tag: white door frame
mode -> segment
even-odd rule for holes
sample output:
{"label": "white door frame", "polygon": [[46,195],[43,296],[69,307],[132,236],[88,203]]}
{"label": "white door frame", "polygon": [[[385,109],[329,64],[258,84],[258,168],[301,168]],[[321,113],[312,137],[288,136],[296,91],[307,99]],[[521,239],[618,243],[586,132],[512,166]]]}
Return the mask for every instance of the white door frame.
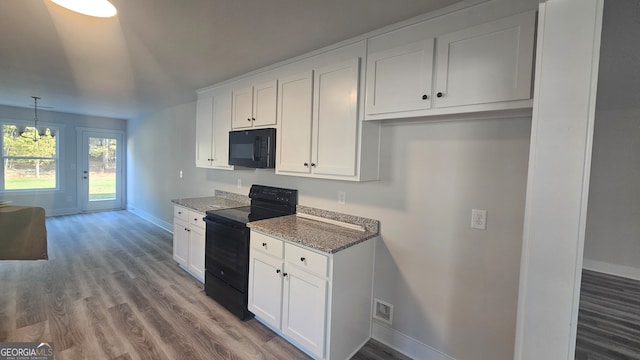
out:
{"label": "white door frame", "polygon": [[[126,132],[117,130],[77,127],[77,173],[78,205],[81,212],[107,210],[124,209],[126,202],[126,183],[125,179],[126,159]],[[87,175],[83,172],[88,170],[88,152],[86,140],[90,137],[102,137],[109,138],[116,138],[118,143],[116,153],[117,162],[116,177],[116,199],[107,203],[97,204],[91,204],[88,198],[89,194]]]}
{"label": "white door frame", "polygon": [[536,61],[536,71],[530,152],[524,225],[514,358],[518,360],[551,359],[574,359],[589,184],[603,8],[604,0],[550,0],[540,4]]}

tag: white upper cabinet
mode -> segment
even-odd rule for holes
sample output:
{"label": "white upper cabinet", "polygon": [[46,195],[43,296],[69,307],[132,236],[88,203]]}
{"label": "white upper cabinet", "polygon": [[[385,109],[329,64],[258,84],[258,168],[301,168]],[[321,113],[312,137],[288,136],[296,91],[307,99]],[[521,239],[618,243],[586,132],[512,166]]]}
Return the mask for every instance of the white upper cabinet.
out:
{"label": "white upper cabinet", "polygon": [[340,63],[315,69],[314,74],[312,144],[311,173],[318,175],[339,176],[352,177],[356,175],[358,136],[359,63],[360,59],[356,58]]}
{"label": "white upper cabinet", "polygon": [[428,39],[383,51],[371,54],[367,57],[367,69],[366,114],[381,114],[405,111],[425,110],[431,108],[431,97],[434,47],[434,39]]}
{"label": "white upper cabinet", "polygon": [[439,37],[437,43],[435,108],[530,99],[532,92],[531,84],[533,57],[533,42],[535,26],[535,17],[533,13],[526,13],[466,29]]}
{"label": "white upper cabinet", "polygon": [[234,168],[228,164],[228,134],[230,130],[231,116],[231,94],[229,90],[225,88],[218,88],[199,93],[196,105],[196,166],[200,167],[216,169],[232,170]]}
{"label": "white upper cabinet", "polygon": [[[377,46],[367,54],[367,64],[365,120],[375,120],[526,108],[530,108],[532,104],[532,77],[535,24],[535,12],[532,11],[452,32],[434,37],[425,32],[424,39],[407,42],[402,37],[402,29],[391,35],[384,34],[373,40]],[[415,27],[406,32],[413,39],[416,33]]]}
{"label": "white upper cabinet", "polygon": [[311,152],[312,108],[313,74],[311,70],[280,79],[278,112],[279,126],[276,135],[277,150],[276,173],[303,174],[310,174]]}
{"label": "white upper cabinet", "polygon": [[208,167],[212,166],[214,149],[213,136],[213,125],[214,121],[213,114],[213,95],[210,93],[199,94],[196,106],[196,137],[195,141],[196,145],[196,167]]}
{"label": "white upper cabinet", "polygon": [[272,126],[276,124],[277,80],[273,80],[259,84],[234,90],[232,94],[233,103],[232,108],[232,129],[238,129],[257,127]]}
{"label": "white upper cabinet", "polygon": [[363,83],[359,55],[364,55],[364,41],[320,58],[309,65],[310,70],[286,77],[280,79],[279,88],[277,150],[276,174],[354,181],[377,180],[378,174],[379,125],[375,124],[362,124],[360,90]]}
{"label": "white upper cabinet", "polygon": [[442,15],[399,25],[298,57],[199,92],[197,108],[196,166],[218,169],[233,169],[228,163],[228,131],[266,127],[276,127],[276,174],[350,181],[369,181],[379,179],[381,123],[374,121],[364,121],[434,116],[477,117],[483,114],[499,112],[503,115],[522,115],[532,110],[532,81],[536,10],[514,15],[503,10],[500,15],[489,8],[465,8]]}
{"label": "white upper cabinet", "polygon": [[295,69],[306,69],[295,74],[279,77],[278,102],[278,121],[276,174],[354,181],[378,180],[380,124],[362,123],[362,111],[361,90],[364,85],[364,76],[361,61],[365,54],[365,41],[360,41],[310,58],[294,64]]}

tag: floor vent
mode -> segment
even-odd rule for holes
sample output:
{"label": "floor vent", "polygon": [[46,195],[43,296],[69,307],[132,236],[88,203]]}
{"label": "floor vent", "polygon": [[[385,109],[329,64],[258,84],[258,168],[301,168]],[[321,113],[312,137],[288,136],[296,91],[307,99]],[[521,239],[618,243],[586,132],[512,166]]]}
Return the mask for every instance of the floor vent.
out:
{"label": "floor vent", "polygon": [[376,298],[374,301],[374,312],[373,316],[375,320],[376,319],[386,323],[390,325],[392,324],[393,316],[393,305],[391,304]]}

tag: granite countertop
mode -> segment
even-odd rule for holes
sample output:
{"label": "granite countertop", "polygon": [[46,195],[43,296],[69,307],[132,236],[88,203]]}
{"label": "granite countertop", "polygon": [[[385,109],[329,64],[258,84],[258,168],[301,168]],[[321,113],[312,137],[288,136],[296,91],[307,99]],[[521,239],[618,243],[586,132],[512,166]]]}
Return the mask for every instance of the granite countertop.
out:
{"label": "granite countertop", "polygon": [[292,215],[251,222],[247,224],[250,229],[274,236],[312,248],[327,253],[335,253],[377,236],[379,232],[379,221],[304,207],[298,206],[297,212],[363,226],[364,231],[356,230],[333,224]]}
{"label": "granite countertop", "polygon": [[217,210],[229,208],[233,208],[247,206],[250,204],[249,199],[247,196],[216,190],[215,192],[215,196],[206,197],[174,199],[170,201],[173,203],[204,214],[207,210]]}

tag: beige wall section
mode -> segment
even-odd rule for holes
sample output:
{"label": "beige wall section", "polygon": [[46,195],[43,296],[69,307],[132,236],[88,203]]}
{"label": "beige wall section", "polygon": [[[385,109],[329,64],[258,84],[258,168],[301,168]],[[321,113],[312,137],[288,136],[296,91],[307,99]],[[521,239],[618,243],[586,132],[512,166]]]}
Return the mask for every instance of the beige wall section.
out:
{"label": "beige wall section", "polygon": [[[245,194],[253,183],[294,188],[299,189],[300,204],[377,219],[381,221],[382,240],[377,250],[375,296],[394,304],[394,330],[457,359],[511,359],[513,352],[520,253],[531,119],[491,119],[468,121],[433,122],[424,121],[400,125],[384,126],[382,132],[381,181],[357,183],[273,175],[273,170],[241,170],[231,171],[198,169],[194,167],[195,103],[169,109],[129,124],[129,147],[133,155],[129,160],[129,205],[145,215],[156,217],[167,223],[172,222],[171,198],[213,195],[214,188]],[[486,231],[470,229],[471,208],[488,209],[488,227]],[[346,191],[346,205],[338,205],[338,191]],[[237,188],[237,179],[242,181],[242,188]],[[183,178],[179,179],[179,170],[183,170]]]}

